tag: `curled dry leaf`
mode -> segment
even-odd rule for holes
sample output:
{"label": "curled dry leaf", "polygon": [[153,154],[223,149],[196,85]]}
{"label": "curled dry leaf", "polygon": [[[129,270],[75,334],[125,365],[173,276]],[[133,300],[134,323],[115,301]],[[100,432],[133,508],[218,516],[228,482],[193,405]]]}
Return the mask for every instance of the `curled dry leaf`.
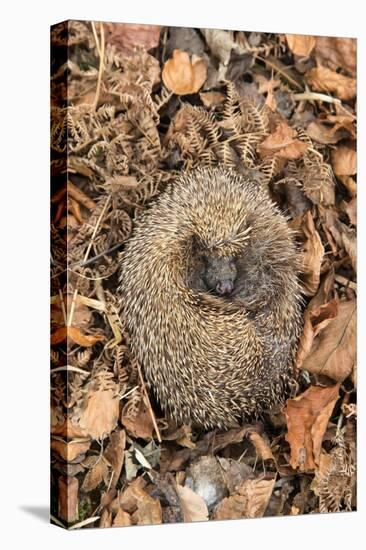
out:
{"label": "curled dry leaf", "polygon": [[301,367],[312,373],[325,375],[337,381],[341,382],[350,375],[355,365],[356,359],[356,301],[352,300],[345,302],[338,302],[338,314],[333,318],[329,318],[328,322],[322,330],[318,330],[314,339],[309,353]]}
{"label": "curled dry leaf", "polygon": [[316,44],[316,40],[314,36],[309,35],[285,34],[288,46],[293,53],[298,56],[304,57],[308,57],[312,51]]}
{"label": "curled dry leaf", "polygon": [[59,517],[64,520],[68,523],[72,523],[78,520],[78,488],[79,486],[77,477],[72,477],[60,476],[58,481],[59,497],[58,501],[59,507],[58,509]]}
{"label": "curled dry leaf", "polygon": [[63,341],[70,340],[74,343],[84,347],[88,347],[93,346],[96,342],[103,341],[106,337],[103,335],[87,335],[80,330],[76,327],[70,326],[61,327],[52,333],[51,338],[51,344],[54,345],[62,343]]}
{"label": "curled dry leaf", "polygon": [[292,399],[287,400],[285,409],[288,431],[284,439],[289,442],[291,449],[291,453],[290,464],[293,469],[298,469],[302,471],[314,470],[319,463],[322,441],[331,414],[338,398],[339,390],[339,384],[327,387],[311,386],[302,394]]}
{"label": "curled dry leaf", "polygon": [[309,86],[314,90],[321,92],[334,93],[337,98],[346,101],[353,99],[356,95],[356,79],[342,75],[323,66],[314,68],[307,72],[305,78]]}
{"label": "curled dry leaf", "polygon": [[355,175],[357,171],[357,154],[355,149],[346,145],[342,145],[331,151],[331,156],[332,164],[334,172],[337,176],[348,176]]}
{"label": "curled dry leaf", "polygon": [[147,483],[141,478],[137,478],[121,495],[119,500],[121,508],[126,512],[132,515],[132,522],[139,525],[158,524],[162,523],[162,513],[160,501],[149,495],[142,487]]}
{"label": "curled dry leaf", "polygon": [[88,395],[86,407],[82,411],[79,421],[79,425],[85,435],[88,435],[94,439],[102,439],[110,434],[117,424],[119,412],[119,402],[117,390],[117,384],[113,389],[90,391]]}
{"label": "curled dry leaf", "polygon": [[261,157],[264,158],[272,156],[284,159],[297,159],[301,157],[307,149],[308,145],[298,139],[296,130],[290,128],[285,120],[280,120],[276,127],[275,131],[271,134],[259,145],[257,149]]}
{"label": "curled dry leaf", "polygon": [[320,37],[316,37],[315,55],[320,60],[327,63],[332,68],[342,68],[352,76],[356,76],[356,65],[357,61],[356,58],[357,42],[355,38]]}
{"label": "curled dry leaf", "polygon": [[113,520],[112,525],[114,527],[121,527],[128,526],[132,525],[132,520],[130,515],[121,508],[119,508],[116,515]]}
{"label": "curled dry leaf", "polygon": [[163,82],[167,89],[178,95],[192,94],[198,92],[206,80],[207,72],[207,68],[204,59],[198,57],[193,55],[191,60],[188,53],[177,49],[173,51],[173,57],[166,61],[163,69],[162,76]]}
{"label": "curled dry leaf", "polygon": [[273,490],[275,479],[271,480],[265,480],[256,479],[252,480],[247,480],[242,483],[235,494],[222,500],[222,502],[215,508],[214,519],[218,520],[263,517]]}
{"label": "curled dry leaf", "polygon": [[271,450],[268,444],[260,434],[255,431],[251,431],[249,434],[249,438],[253,444],[256,450],[258,457],[264,460],[275,460]]}
{"label": "curled dry leaf", "polygon": [[188,487],[184,487],[177,485],[176,489],[179,497],[183,516],[184,518],[184,522],[205,521],[208,520],[208,511],[207,506],[203,497],[197,494],[191,489]]}
{"label": "curled dry leaf", "polygon": [[310,211],[307,211],[304,216],[302,226],[303,233],[305,234],[306,240],[303,246],[302,265],[302,282],[303,292],[308,296],[313,296],[316,292],[318,288],[320,279],[320,270],[324,254],[324,249],[318,232],[316,231],[313,219]]}
{"label": "curled dry leaf", "polygon": [[60,457],[66,462],[70,462],[74,460],[78,456],[85,453],[90,447],[91,442],[89,439],[85,440],[76,439],[74,440],[68,441],[56,439],[51,439],[51,449],[57,452]]}

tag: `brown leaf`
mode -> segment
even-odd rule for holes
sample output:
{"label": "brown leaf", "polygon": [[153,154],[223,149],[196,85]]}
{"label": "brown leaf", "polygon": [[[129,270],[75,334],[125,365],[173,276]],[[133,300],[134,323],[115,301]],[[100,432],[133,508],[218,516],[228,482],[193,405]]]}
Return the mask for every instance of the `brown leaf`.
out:
{"label": "brown leaf", "polygon": [[338,125],[331,125],[323,123],[317,120],[311,122],[307,127],[307,133],[311,139],[325,145],[330,144],[336,144],[342,139],[349,137],[349,134],[346,129],[343,128]]}
{"label": "brown leaf", "polygon": [[321,331],[319,330],[314,340],[309,354],[303,363],[302,368],[307,370],[312,373],[321,374],[325,375],[337,381],[342,381],[350,375],[355,364],[356,360],[356,304],[355,300],[344,302],[339,302],[338,307],[338,315],[334,318],[329,320],[327,324]]}
{"label": "brown leaf", "polygon": [[202,521],[208,520],[208,511],[207,506],[203,497],[197,494],[191,489],[188,487],[184,487],[177,485],[176,489],[179,496],[182,511],[185,522]]}
{"label": "brown leaf", "polygon": [[342,201],[342,206],[343,210],[347,213],[349,220],[351,224],[356,226],[357,224],[357,201],[355,197],[354,197],[349,201]]}
{"label": "brown leaf", "polygon": [[306,81],[311,88],[319,92],[334,93],[337,98],[346,101],[352,99],[356,96],[356,79],[348,77],[322,66],[320,66],[309,70],[305,76]]}
{"label": "brown leaf", "polygon": [[288,46],[293,53],[298,56],[304,57],[308,57],[312,51],[316,44],[316,40],[314,36],[308,35],[286,34],[286,38]]}
{"label": "brown leaf", "polygon": [[275,460],[271,450],[268,444],[260,434],[255,431],[251,431],[249,434],[249,438],[255,447],[258,457],[264,460]]}
{"label": "brown leaf", "polygon": [[274,487],[275,479],[271,480],[265,480],[255,479],[253,480],[247,480],[242,483],[235,494],[222,500],[220,504],[216,508],[214,514],[214,519],[232,519],[249,518],[262,517],[266,509]]}
{"label": "brown leaf", "polygon": [[313,296],[316,292],[318,288],[320,280],[320,270],[324,254],[324,249],[318,232],[316,231],[313,219],[310,211],[307,211],[304,216],[303,220],[302,229],[307,239],[303,245],[302,266],[302,282],[303,292],[308,296]]}
{"label": "brown leaf", "polygon": [[82,441],[78,440],[64,441],[53,439],[51,441],[51,449],[55,450],[59,455],[65,462],[70,462],[74,460],[78,456],[85,453],[89,449],[91,444],[91,440]]}
{"label": "brown leaf", "polygon": [[117,386],[116,383],[114,389],[90,391],[87,400],[87,406],[82,410],[79,422],[80,427],[86,435],[88,435],[94,439],[102,439],[110,434],[111,431],[116,427],[119,413],[119,402],[117,390]]}
{"label": "brown leaf", "polygon": [[120,497],[120,506],[127,512],[131,514],[136,511],[137,507],[138,500],[142,498],[145,492],[142,488],[146,485],[146,481],[142,477],[138,477],[133,480],[125,489],[122,493]]}
{"label": "brown leaf", "polygon": [[184,95],[198,92],[206,80],[207,72],[206,62],[203,59],[193,55],[191,60],[188,53],[177,49],[173,51],[173,57],[165,62],[162,74],[163,81],[167,89],[178,95]]}
{"label": "brown leaf", "polygon": [[124,460],[124,452],[126,441],[126,435],[124,430],[117,430],[112,432],[110,436],[110,441],[108,445],[104,454],[105,458],[109,461],[113,469],[113,478],[110,487],[113,488],[115,487],[119,479],[121,472]]}
{"label": "brown leaf", "polygon": [[152,420],[149,410],[145,402],[145,398],[140,400],[138,412],[131,417],[127,414],[130,408],[128,401],[122,410],[121,421],[124,426],[133,436],[137,438],[148,439],[152,439],[153,434],[154,430],[154,426]]}
{"label": "brown leaf", "polygon": [[82,490],[85,492],[89,492],[95,489],[100,484],[102,480],[107,478],[108,472],[108,467],[105,461],[100,457],[97,461],[95,465],[87,471],[82,486]]}
{"label": "brown leaf", "polygon": [[162,512],[159,500],[152,497],[142,488],[142,485],[146,483],[142,478],[138,478],[124,491],[119,500],[121,508],[129,513],[132,513],[132,520],[134,524],[143,525],[154,524],[158,524],[162,523]]}
{"label": "brown leaf", "polygon": [[339,395],[339,384],[327,387],[311,386],[302,394],[292,399],[287,400],[285,410],[288,429],[285,439],[289,442],[291,449],[291,455],[290,464],[293,469],[299,468],[300,471],[314,470],[319,463],[322,441],[329,419]]}
{"label": "brown leaf", "polygon": [[216,107],[220,105],[225,101],[226,97],[225,95],[220,92],[214,91],[210,91],[206,92],[201,92],[199,95],[201,100],[205,107],[209,108],[214,107]]}
{"label": "brown leaf", "polygon": [[357,171],[357,154],[355,149],[345,145],[341,145],[335,149],[331,151],[332,166],[334,171],[337,176],[348,176],[355,175]]}
{"label": "brown leaf", "polygon": [[316,37],[315,53],[317,58],[328,63],[331,68],[341,68],[348,72],[352,76],[356,76],[356,58],[357,40],[353,38],[320,37]]}
{"label": "brown leaf", "polygon": [[58,482],[59,495],[58,506],[58,512],[60,519],[64,520],[68,523],[72,523],[78,520],[78,480],[76,477],[72,477],[60,476]]}
{"label": "brown leaf", "polygon": [[275,131],[266,138],[257,148],[260,155],[264,158],[270,156],[286,159],[297,159],[302,156],[308,147],[307,144],[297,139],[297,133],[295,129],[290,128],[285,120],[280,120],[277,125]]}
{"label": "brown leaf", "polygon": [[123,52],[132,52],[137,47],[142,47],[147,51],[157,46],[159,42],[161,26],[155,25],[133,24],[113,23],[104,23],[107,32],[106,37],[108,43],[114,45]]}
{"label": "brown leaf", "polygon": [[97,342],[101,341],[105,339],[105,335],[88,335],[84,334],[81,330],[75,327],[71,326],[63,326],[58,329],[52,333],[51,338],[51,344],[54,345],[61,343],[66,340],[70,340],[75,343],[81,346],[85,347],[89,347],[93,345]]}
{"label": "brown leaf", "polygon": [[113,520],[112,525],[114,527],[119,527],[128,526],[132,525],[132,520],[130,515],[121,508],[120,507],[116,515]]}

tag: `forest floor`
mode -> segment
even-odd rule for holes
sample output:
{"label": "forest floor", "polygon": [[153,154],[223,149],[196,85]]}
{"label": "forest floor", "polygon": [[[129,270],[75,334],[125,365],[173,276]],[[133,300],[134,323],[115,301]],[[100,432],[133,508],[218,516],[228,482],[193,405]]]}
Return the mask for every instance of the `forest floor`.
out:
{"label": "forest floor", "polygon": [[[52,521],[70,528],[119,526],[350,511],[356,509],[356,158],[356,40],[350,39],[217,30],[70,21],[52,28],[51,102],[52,198],[51,226],[53,245],[51,277],[52,294],[51,373]],[[304,298],[304,325],[297,356],[298,388],[282,408],[255,421],[226,431],[193,429],[190,425],[176,426],[166,418],[145,382],[143,371],[131,356],[128,336],[120,316],[117,292],[118,270],[124,247],[142,210],[181,172],[203,164],[258,171],[276,203],[289,217],[289,224],[296,232],[302,259],[301,285]]]}

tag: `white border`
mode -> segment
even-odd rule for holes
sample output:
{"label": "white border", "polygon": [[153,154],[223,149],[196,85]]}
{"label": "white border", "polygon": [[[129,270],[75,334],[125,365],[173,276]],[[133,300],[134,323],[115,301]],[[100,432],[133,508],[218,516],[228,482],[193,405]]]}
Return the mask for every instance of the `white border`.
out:
{"label": "white border", "polygon": [[[333,0],[329,2],[307,0],[302,2],[263,0],[252,2],[229,0],[219,2],[190,0],[164,2],[157,0],[112,1],[104,0],[45,2],[12,1],[1,8],[1,117],[7,124],[1,124],[1,243],[1,340],[3,349],[1,364],[1,416],[2,434],[1,533],[7,549],[25,545],[32,548],[99,548],[115,544],[136,548],[143,544],[148,548],[185,548],[205,546],[211,548],[288,548],[360,548],[359,537],[365,514],[365,443],[359,436],[359,496],[358,513],[321,516],[309,516],[152,527],[65,532],[26,511],[24,507],[47,507],[49,484],[48,437],[48,249],[49,163],[48,140],[49,116],[49,25],[68,18],[226,28],[248,30],[358,37],[359,65],[359,151],[365,151],[365,66],[365,40],[362,35],[362,2]],[[359,304],[365,304],[364,264],[365,206],[365,155],[359,154],[359,254]],[[363,307],[359,319],[359,372],[361,412],[365,410],[365,378],[362,372],[365,361],[365,340],[362,335],[366,314]],[[359,420],[359,433],[365,434],[364,413]]]}

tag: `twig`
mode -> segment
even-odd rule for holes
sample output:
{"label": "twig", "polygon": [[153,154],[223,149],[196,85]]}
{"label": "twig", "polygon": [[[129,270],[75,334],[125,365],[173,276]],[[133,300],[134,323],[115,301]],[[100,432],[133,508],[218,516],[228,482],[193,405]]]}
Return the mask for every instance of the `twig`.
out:
{"label": "twig", "polygon": [[[93,231],[89,244],[84,257],[83,262],[86,262],[87,260],[92,246],[97,232],[106,210],[110,200],[111,196],[109,195],[106,200]],[[78,291],[78,284],[77,284],[74,292],[70,310],[70,314],[66,326],[71,326],[74,312],[75,308]]]}
{"label": "twig", "polygon": [[305,100],[312,101],[322,101],[324,102],[337,104],[341,105],[341,100],[325,94],[308,91],[306,91],[302,93],[293,94],[293,97],[295,101],[307,101]]}
{"label": "twig", "polygon": [[59,367],[52,369],[51,370],[51,374],[53,374],[57,372],[66,371],[71,371],[76,372],[82,374],[90,375],[90,372],[71,365],[67,365]]}
{"label": "twig", "polygon": [[[100,22],[100,26],[101,44],[99,50],[99,44],[97,41],[97,47],[100,60],[99,65],[97,85],[94,101],[92,107],[93,110],[95,111],[98,103],[100,92],[101,83],[104,67],[105,40],[104,29],[103,24],[104,23]],[[95,36],[97,37],[96,31],[93,22],[92,24],[93,28],[93,32],[95,32]]]}
{"label": "twig", "polygon": [[144,381],[139,363],[137,363],[137,367],[140,380],[144,395],[146,399],[146,402],[154,427],[159,443],[163,442],[162,441],[158,427],[156,421],[155,416],[152,409],[148,394],[146,388],[145,382]]}
{"label": "twig", "polygon": [[59,289],[60,300],[62,315],[63,313],[64,323],[66,327],[67,319],[67,315],[63,298],[63,294],[61,289]]}
{"label": "twig", "polygon": [[335,280],[343,286],[348,287],[355,291],[357,291],[357,284],[354,282],[341,275],[337,274],[335,276]]}
{"label": "twig", "polygon": [[94,256],[86,261],[81,262],[78,262],[72,266],[70,267],[73,269],[77,267],[84,267],[93,263],[104,256],[113,252],[119,248],[123,245],[125,241],[118,243],[107,250],[102,252],[98,255]]}

